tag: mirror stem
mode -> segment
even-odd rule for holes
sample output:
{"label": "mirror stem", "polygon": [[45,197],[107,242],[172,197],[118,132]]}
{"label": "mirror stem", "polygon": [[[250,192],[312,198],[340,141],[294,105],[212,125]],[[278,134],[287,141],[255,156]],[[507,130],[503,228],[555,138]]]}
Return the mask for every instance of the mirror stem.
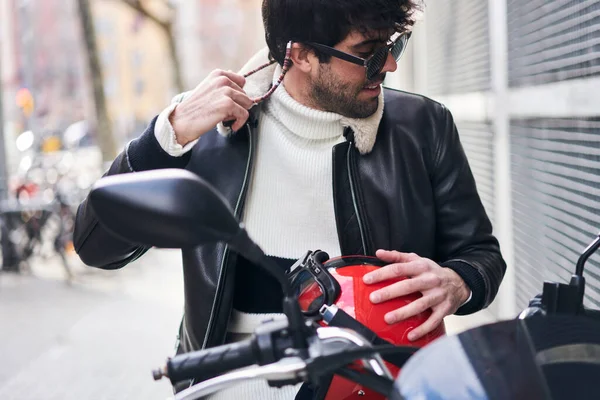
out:
{"label": "mirror stem", "polygon": [[576,265],[576,269],[575,276],[583,277],[584,265],[587,260],[600,246],[600,232],[597,238],[585,249],[583,253],[580,257]]}
{"label": "mirror stem", "polygon": [[297,300],[286,275],[263,251],[258,245],[251,240],[245,229],[241,229],[239,234],[234,238],[228,241],[235,250],[250,261],[264,269],[272,276],[276,278],[280,285],[284,294],[283,307],[283,311],[288,320],[290,334],[294,343],[294,348],[301,351],[303,358],[308,357],[308,344],[306,336],[306,327],[303,315]]}
{"label": "mirror stem", "polygon": [[292,290],[285,273],[274,263],[268,258],[260,247],[250,239],[245,229],[241,229],[237,235],[228,242],[236,251],[250,261],[264,269],[272,276],[277,279],[283,291],[284,296],[288,297],[293,296]]}

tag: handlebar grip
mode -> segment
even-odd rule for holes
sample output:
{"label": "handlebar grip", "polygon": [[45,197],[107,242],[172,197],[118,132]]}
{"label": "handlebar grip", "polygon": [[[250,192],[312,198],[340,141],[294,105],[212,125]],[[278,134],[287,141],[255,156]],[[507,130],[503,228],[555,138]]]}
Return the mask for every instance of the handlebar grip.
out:
{"label": "handlebar grip", "polygon": [[174,383],[190,379],[199,379],[203,380],[211,378],[232,370],[252,365],[258,362],[258,353],[255,349],[252,339],[251,339],[194,352],[177,355],[167,362],[167,374],[173,384]]}

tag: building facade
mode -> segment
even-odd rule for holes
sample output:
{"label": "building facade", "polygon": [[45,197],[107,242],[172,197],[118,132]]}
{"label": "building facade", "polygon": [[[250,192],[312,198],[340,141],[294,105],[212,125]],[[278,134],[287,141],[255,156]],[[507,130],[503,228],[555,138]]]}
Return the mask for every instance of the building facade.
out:
{"label": "building facade", "polygon": [[[423,20],[416,29],[411,45],[412,51],[388,83],[394,86],[423,93],[446,104],[454,114],[464,147],[475,175],[480,195],[493,222],[509,267],[500,295],[488,311],[494,317],[511,317],[526,306],[529,299],[541,291],[544,279],[568,283],[579,256],[600,231],[600,69],[600,1],[596,0],[502,0],[428,0]],[[585,304],[600,307],[600,253],[589,258],[584,275],[587,281]]]}
{"label": "building facade", "polygon": [[[428,0],[397,72],[388,75],[386,85],[426,95],[445,104],[453,113],[478,186],[478,190],[490,218],[508,264],[508,270],[497,299],[483,314],[483,320],[514,317],[542,287],[544,279],[568,282],[580,254],[600,230],[600,133],[600,0]],[[264,33],[260,16],[260,1],[226,0],[180,1],[179,36],[187,84],[192,87],[199,82],[215,67],[237,70],[254,51],[264,45]],[[600,307],[600,253],[589,259],[585,274],[588,284],[585,301],[587,305]]]}
{"label": "building facade", "polygon": [[185,84],[187,88],[193,88],[198,84],[214,69],[239,70],[251,56],[265,45],[264,32],[260,10],[261,0],[186,0],[177,2],[177,38],[183,70]]}
{"label": "building facade", "polygon": [[171,75],[172,66],[168,51],[166,34],[159,26],[149,19],[144,18],[128,6],[118,1],[107,1],[97,0],[92,2],[99,57],[102,65],[106,100],[110,117],[113,123],[113,131],[118,144],[122,145],[142,132],[150,120],[164,108],[173,93]]}

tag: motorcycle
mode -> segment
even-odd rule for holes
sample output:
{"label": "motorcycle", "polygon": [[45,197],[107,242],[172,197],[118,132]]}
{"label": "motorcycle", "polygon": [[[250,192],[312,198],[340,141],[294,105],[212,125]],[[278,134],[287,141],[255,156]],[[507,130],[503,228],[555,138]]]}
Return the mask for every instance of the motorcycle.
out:
{"label": "motorcycle", "polygon": [[[577,262],[576,271],[569,283],[545,282],[542,291],[517,318],[472,329],[457,335],[446,335],[421,348],[391,345],[372,336],[364,326],[341,327],[319,324],[303,316],[298,299],[284,272],[271,262],[257,244],[253,242],[224,199],[211,185],[189,171],[176,169],[152,171],[106,177],[98,181],[90,192],[89,201],[101,224],[114,234],[135,243],[162,248],[178,248],[195,247],[207,242],[221,241],[268,272],[279,281],[284,295],[283,310],[287,319],[267,322],[257,328],[252,339],[174,356],[153,372],[154,379],[169,378],[172,384],[193,379],[194,385],[176,394],[174,400],[199,399],[248,380],[264,379],[274,388],[303,383],[318,387],[323,377],[334,373],[393,400],[440,399],[590,399],[600,397],[600,312],[583,307],[585,284],[584,263],[600,246],[600,235],[593,241]],[[393,376],[386,363],[391,357],[401,370],[397,378]],[[320,310],[322,317],[337,310],[325,304]],[[355,398],[367,398],[360,392]]]}

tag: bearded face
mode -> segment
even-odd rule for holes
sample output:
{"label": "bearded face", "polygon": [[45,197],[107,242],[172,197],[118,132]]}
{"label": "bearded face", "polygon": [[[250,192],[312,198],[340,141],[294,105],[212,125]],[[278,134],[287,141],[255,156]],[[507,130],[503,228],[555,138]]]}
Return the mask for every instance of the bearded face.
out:
{"label": "bearded face", "polygon": [[349,118],[366,118],[374,114],[378,107],[381,84],[385,78],[385,73],[380,74],[373,81],[368,82],[363,70],[360,79],[356,79],[352,74],[342,74],[335,70],[330,63],[322,63],[316,76],[310,79],[309,95],[316,108],[327,111],[339,114]]}

